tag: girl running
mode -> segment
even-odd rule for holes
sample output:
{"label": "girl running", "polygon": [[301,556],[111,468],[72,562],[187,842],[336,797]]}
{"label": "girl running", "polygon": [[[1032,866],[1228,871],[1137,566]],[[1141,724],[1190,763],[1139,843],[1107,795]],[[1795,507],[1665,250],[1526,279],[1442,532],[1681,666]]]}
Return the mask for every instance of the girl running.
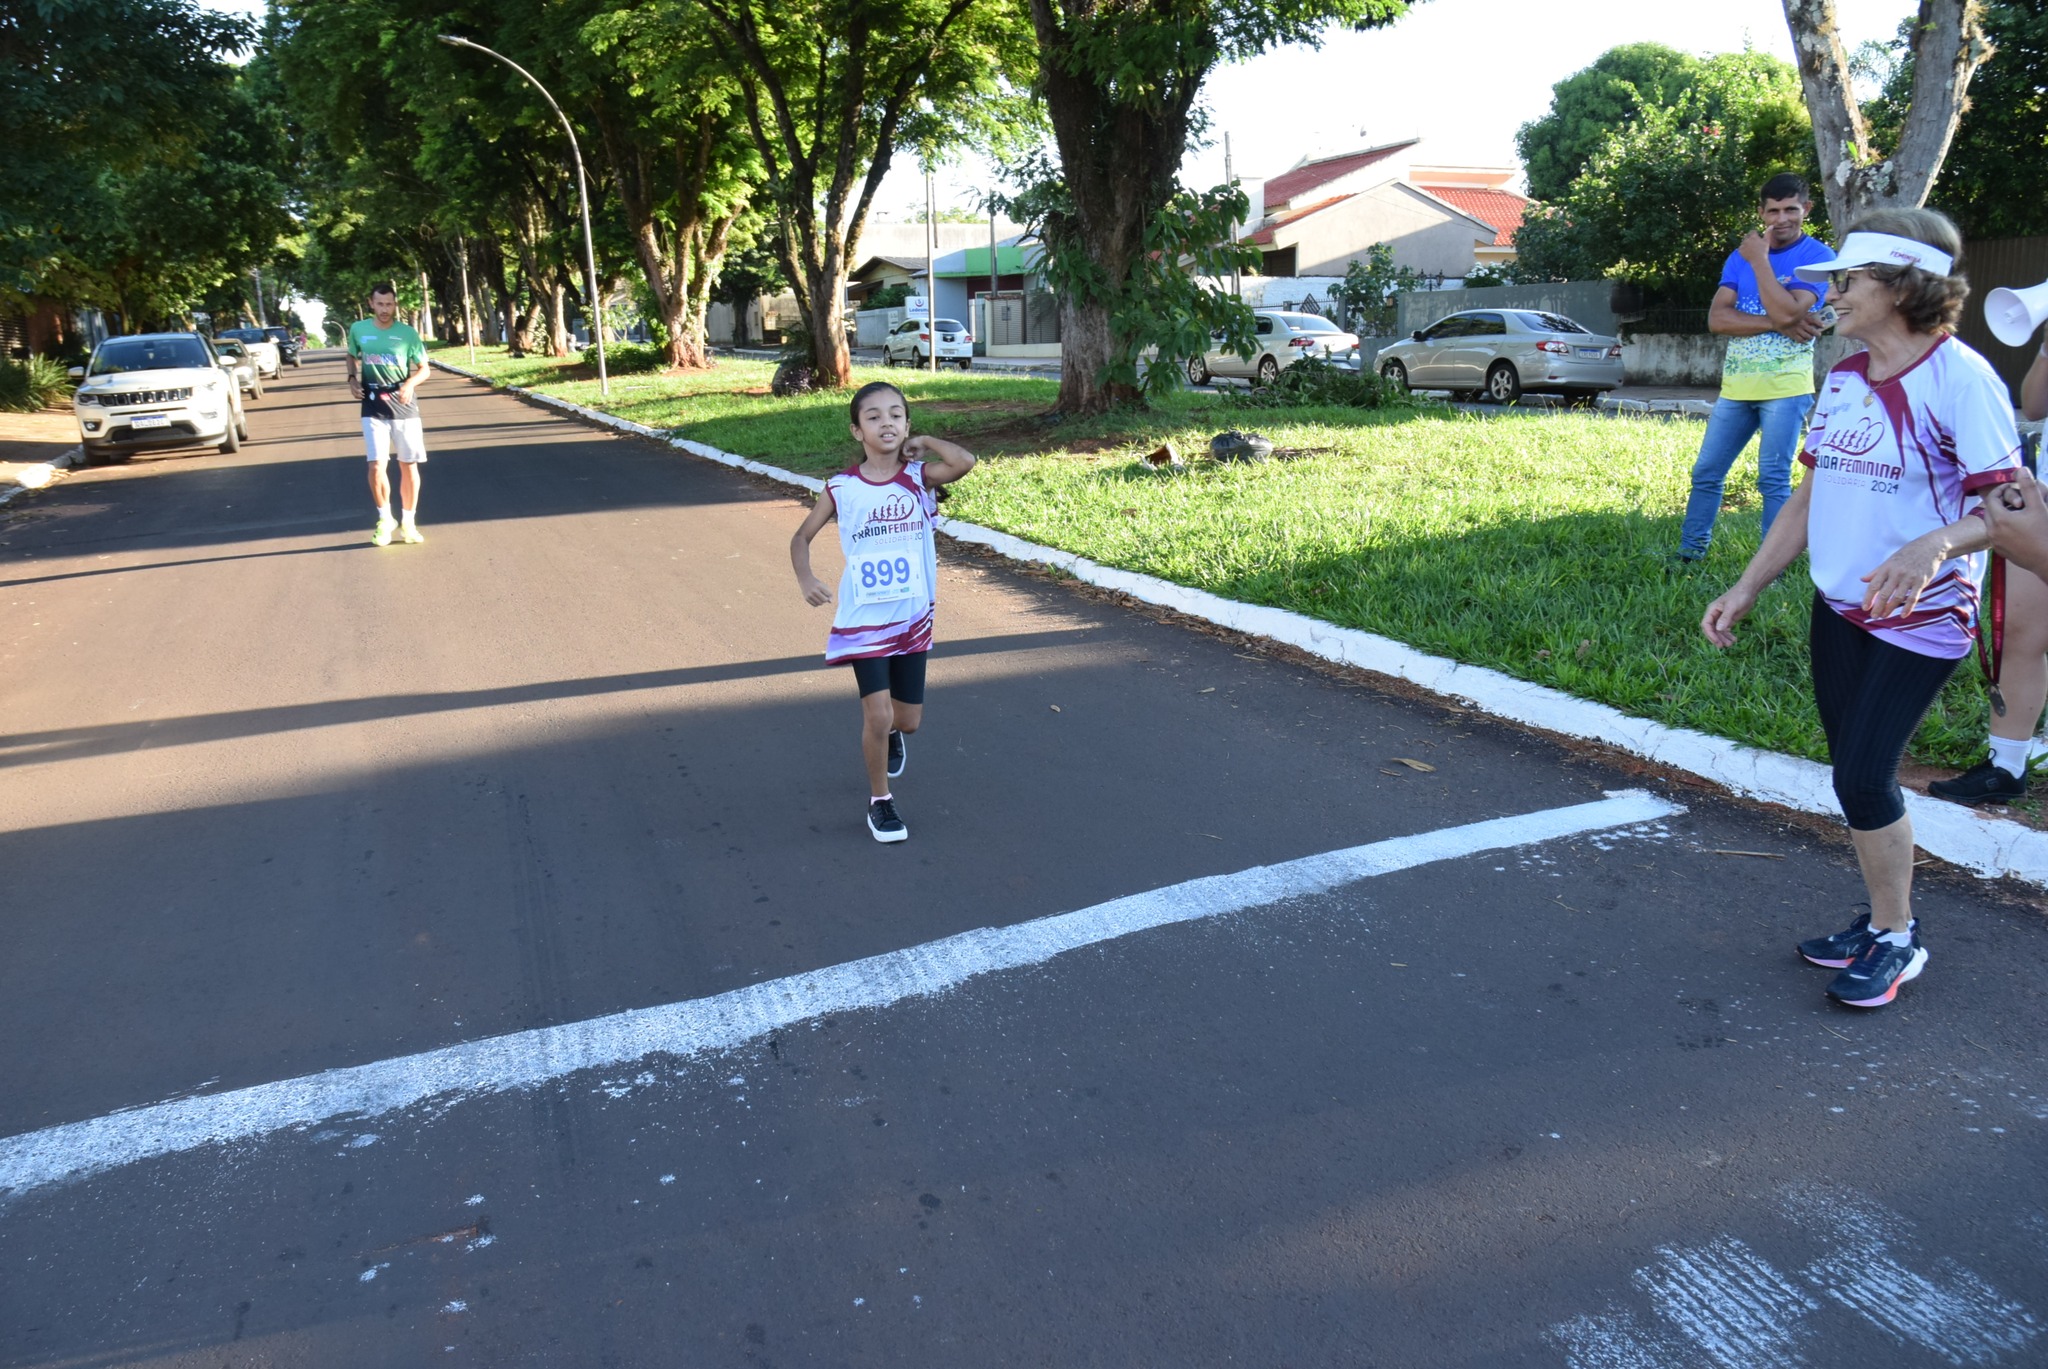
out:
{"label": "girl running", "polygon": [[866,823],[877,842],[902,842],[909,834],[894,805],[889,780],[902,774],[907,760],[905,738],[920,726],[935,603],[936,562],[932,523],[939,487],[964,477],[976,464],[975,456],[955,444],[929,436],[910,437],[906,398],[893,384],[875,381],[857,390],[850,404],[851,434],[862,445],[862,460],[828,479],[812,511],[791,540],[791,557],[798,584],[807,602],[820,607],[834,599],[810,568],[810,544],[826,522],[836,516],[845,563],[826,651],[827,662],[848,662],[853,667],[863,714],[862,746],[871,789]]}

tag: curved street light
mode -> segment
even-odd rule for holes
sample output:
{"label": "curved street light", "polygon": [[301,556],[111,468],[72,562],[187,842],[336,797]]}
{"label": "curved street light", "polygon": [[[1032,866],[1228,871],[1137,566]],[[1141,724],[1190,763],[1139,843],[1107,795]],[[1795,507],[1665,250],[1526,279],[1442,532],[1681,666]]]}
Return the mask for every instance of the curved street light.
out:
{"label": "curved street light", "polygon": [[594,258],[594,248],[585,174],[578,143],[569,120],[544,86],[529,72],[506,56],[480,44],[459,36],[438,34],[439,41],[454,46],[474,49],[508,66],[538,90],[556,114],[570,142],[576,173],[585,245],[587,285],[592,319],[592,334],[597,350],[597,362],[602,395],[609,397],[609,388],[603,332],[602,306]]}

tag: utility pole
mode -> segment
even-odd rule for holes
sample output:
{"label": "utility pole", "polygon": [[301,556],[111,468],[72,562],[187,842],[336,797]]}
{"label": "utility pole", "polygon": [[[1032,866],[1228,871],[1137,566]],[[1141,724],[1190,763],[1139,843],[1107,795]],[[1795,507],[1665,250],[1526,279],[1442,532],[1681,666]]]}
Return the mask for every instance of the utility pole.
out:
{"label": "utility pole", "polygon": [[256,322],[258,327],[267,327],[267,317],[263,297],[260,272],[260,268],[252,268],[251,273],[255,288]]}
{"label": "utility pole", "polygon": [[592,326],[592,335],[597,351],[597,366],[602,396],[610,397],[602,317],[602,302],[594,259],[594,242],[591,225],[586,178],[579,145],[570,122],[552,96],[530,72],[504,55],[473,41],[444,33],[438,40],[453,46],[472,48],[489,56],[514,70],[538,91],[556,114],[569,140],[576,174],[584,238],[588,295]]}
{"label": "utility pole", "polygon": [[429,277],[423,267],[418,270],[418,279],[422,302],[420,314],[421,334],[425,340],[435,340],[433,327]]}
{"label": "utility pole", "polygon": [[936,313],[935,241],[936,237],[935,204],[933,175],[929,162],[925,167],[926,195],[926,331],[929,338],[927,370],[935,375],[937,370],[936,348],[938,336]]}
{"label": "utility pole", "polygon": [[[1224,139],[1226,183],[1234,190],[1237,184],[1233,172],[1229,133],[1225,131]],[[1240,269],[1233,255],[1231,272],[1233,297],[1241,297],[1241,278]],[[1231,226],[1231,247],[1235,250],[1240,234],[1239,223],[1233,218]]]}
{"label": "utility pole", "polygon": [[470,365],[475,367],[475,325],[473,320],[467,262],[466,240],[458,237],[457,252],[463,307],[463,325]]}
{"label": "utility pole", "polygon": [[[993,346],[993,322],[999,286],[995,208],[991,205],[989,211],[989,290],[983,313],[984,343],[985,349]],[[985,356],[993,353],[985,351]]]}

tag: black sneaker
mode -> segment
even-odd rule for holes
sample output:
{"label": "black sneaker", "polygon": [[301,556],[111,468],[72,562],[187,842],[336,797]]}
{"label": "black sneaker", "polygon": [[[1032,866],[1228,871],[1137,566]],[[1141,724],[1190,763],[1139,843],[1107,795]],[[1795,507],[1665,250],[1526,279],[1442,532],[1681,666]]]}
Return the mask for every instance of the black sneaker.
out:
{"label": "black sneaker", "polygon": [[1876,938],[1869,929],[1870,917],[1864,912],[1846,929],[1831,935],[1802,941],[1797,947],[1798,954],[1812,965],[1840,969],[1849,966]]}
{"label": "black sneaker", "polygon": [[1874,938],[1852,964],[1835,977],[1826,990],[1828,996],[1848,1006],[1871,1008],[1888,1004],[1896,997],[1899,987],[1922,973],[1929,957],[1920,941],[1916,924],[1911,934],[1910,945],[1900,946]]}
{"label": "black sneaker", "polygon": [[1971,769],[1951,779],[1929,783],[1928,791],[1932,796],[1971,806],[1990,803],[2005,804],[2023,798],[2028,794],[2025,779],[2013,776],[1988,758]]}
{"label": "black sneaker", "polygon": [[867,812],[867,824],[875,840],[882,843],[893,843],[905,841],[908,835],[907,828],[897,813],[892,799],[872,799]]}
{"label": "black sneaker", "polygon": [[905,771],[907,760],[907,749],[904,734],[892,729],[888,735],[887,754],[887,775],[891,778],[900,777]]}

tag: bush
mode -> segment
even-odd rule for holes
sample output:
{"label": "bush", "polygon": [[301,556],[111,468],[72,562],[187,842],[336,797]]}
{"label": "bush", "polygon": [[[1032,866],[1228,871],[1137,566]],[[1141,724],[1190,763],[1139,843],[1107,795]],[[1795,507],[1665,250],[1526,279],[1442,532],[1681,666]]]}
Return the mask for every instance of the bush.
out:
{"label": "bush", "polygon": [[71,383],[63,365],[55,360],[39,356],[31,356],[24,361],[0,357],[0,410],[15,412],[35,412],[62,401],[70,393]]}
{"label": "bush", "polygon": [[[666,362],[664,349],[656,344],[615,343],[607,344],[605,355],[607,373],[614,375],[652,373],[664,369]],[[594,373],[597,365],[597,352],[594,345],[583,349],[582,360]]]}
{"label": "bush", "polygon": [[1230,401],[1240,408],[1263,409],[1320,406],[1332,406],[1368,409],[1411,407],[1418,403],[1408,391],[1370,370],[1350,371],[1318,358],[1303,358],[1282,371],[1271,385],[1253,387],[1247,392],[1234,392]]}

